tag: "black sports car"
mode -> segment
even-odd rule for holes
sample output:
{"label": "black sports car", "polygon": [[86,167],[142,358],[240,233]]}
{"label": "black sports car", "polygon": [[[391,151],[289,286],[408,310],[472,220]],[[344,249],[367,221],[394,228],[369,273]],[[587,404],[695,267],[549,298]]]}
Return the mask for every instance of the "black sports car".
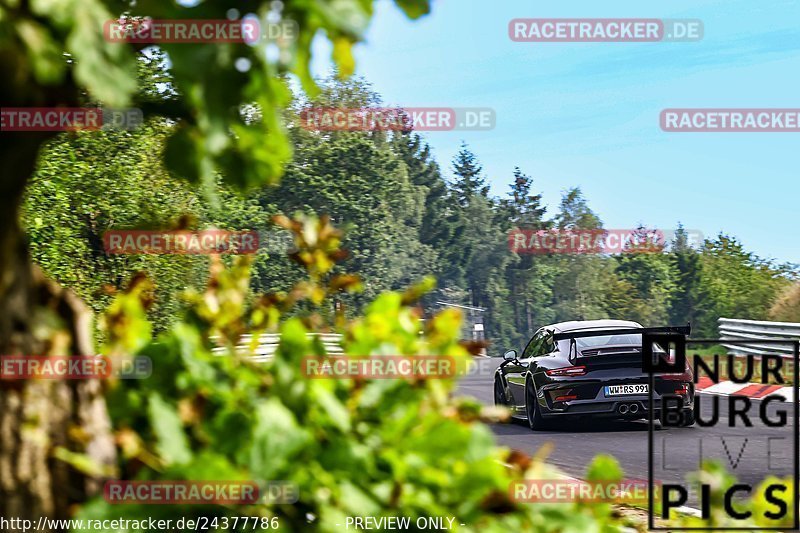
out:
{"label": "black sports car", "polygon": [[[636,322],[616,320],[596,320],[566,322],[543,327],[533,335],[519,358],[515,349],[505,353],[503,362],[495,373],[494,390],[495,404],[509,406],[513,417],[527,420],[532,430],[541,429],[550,420],[560,417],[605,417],[627,419],[647,418],[649,377],[642,369],[642,333],[666,330],[680,330],[689,328],[645,328]],[[654,380],[653,403],[658,406],[661,395],[674,394],[683,398],[683,425],[694,425],[694,386],[692,372],[687,362],[685,372],[676,374],[656,374]],[[671,355],[657,345],[653,351],[661,351],[667,360]],[[656,409],[653,416],[658,419],[660,412]]]}

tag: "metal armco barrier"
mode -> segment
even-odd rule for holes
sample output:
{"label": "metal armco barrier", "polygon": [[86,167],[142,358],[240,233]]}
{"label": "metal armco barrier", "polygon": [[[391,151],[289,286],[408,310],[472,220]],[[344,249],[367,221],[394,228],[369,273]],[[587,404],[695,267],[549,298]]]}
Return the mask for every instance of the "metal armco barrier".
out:
{"label": "metal armco barrier", "polygon": [[793,348],[791,344],[777,344],[761,343],[757,341],[767,339],[800,340],[800,323],[776,322],[719,318],[719,325],[720,339],[725,340],[734,340],[753,341],[743,345],[733,345],[720,342],[731,354],[742,355],[750,354],[755,355],[778,354],[784,357],[793,357]]}
{"label": "metal armco barrier", "polygon": [[[242,336],[236,347],[236,352],[245,355],[250,355],[251,360],[258,362],[266,362],[273,358],[279,344],[280,334],[264,334],[260,335],[256,349],[252,352],[250,348],[253,336],[250,333]],[[343,335],[339,334],[331,334],[309,333],[308,338],[319,337],[328,355],[343,355],[344,351],[341,345]],[[212,349],[213,354],[223,356],[227,351],[225,347],[220,346]],[[490,363],[495,358],[491,358],[485,355],[476,355],[474,359],[485,360]],[[219,337],[212,337],[212,341],[219,343]],[[490,372],[494,372],[494,367],[492,367]]]}
{"label": "metal armco barrier", "polygon": [[[261,334],[258,339],[258,344],[255,350],[251,352],[250,347],[253,337],[252,335],[248,334],[242,336],[236,348],[238,353],[245,354],[252,354],[252,360],[256,362],[263,362],[268,361],[273,358],[279,344],[280,338],[280,334]],[[327,353],[331,355],[339,355],[343,354],[343,350],[341,346],[342,335],[338,334],[329,334],[309,333],[308,338],[317,337],[321,339]],[[218,355],[222,355],[226,353],[226,349],[223,347],[213,348],[212,352]]]}

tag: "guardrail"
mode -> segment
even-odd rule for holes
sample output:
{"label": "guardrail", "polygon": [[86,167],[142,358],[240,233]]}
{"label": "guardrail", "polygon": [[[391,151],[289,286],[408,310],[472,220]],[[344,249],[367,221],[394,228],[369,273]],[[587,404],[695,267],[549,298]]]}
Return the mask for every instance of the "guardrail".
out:
{"label": "guardrail", "polygon": [[[248,354],[252,354],[252,360],[256,362],[264,362],[273,358],[279,344],[280,338],[280,334],[261,334],[258,339],[258,343],[255,350],[251,351],[250,347],[253,339],[253,335],[247,334],[241,337],[236,347],[237,353]],[[333,355],[339,355],[344,353],[341,344],[342,334],[331,334],[309,333],[308,338],[318,337],[322,342],[327,353]],[[216,347],[211,352],[222,356],[227,351],[225,347]]]}
{"label": "guardrail", "polygon": [[737,355],[764,355],[768,353],[781,355],[783,357],[793,357],[793,348],[791,344],[767,343],[761,343],[757,341],[767,339],[800,340],[800,323],[776,322],[719,318],[719,325],[720,339],[727,340],[752,341],[745,344],[728,344],[721,342],[722,346],[726,347],[730,353]]}
{"label": "guardrail", "polygon": [[[258,340],[258,344],[255,350],[251,350],[251,346],[253,335],[249,334],[244,334],[240,339],[236,347],[237,353],[249,355],[254,362],[263,362],[271,360],[274,356],[280,341],[280,334],[261,334]],[[343,335],[339,334],[307,333],[308,337],[319,337],[328,355],[343,355],[344,351],[341,344]],[[212,349],[212,353],[219,355],[224,355],[227,351],[226,347],[220,346]],[[483,353],[474,357],[490,359],[489,358],[484,349]],[[219,343],[219,338],[212,337],[212,341]]]}

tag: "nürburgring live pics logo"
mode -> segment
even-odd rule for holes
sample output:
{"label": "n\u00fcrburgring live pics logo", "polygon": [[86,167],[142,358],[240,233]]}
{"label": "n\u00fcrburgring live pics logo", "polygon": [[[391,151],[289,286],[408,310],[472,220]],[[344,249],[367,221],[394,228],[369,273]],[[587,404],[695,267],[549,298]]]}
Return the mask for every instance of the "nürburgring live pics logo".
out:
{"label": "n\u00fcrburgring live pics logo", "polygon": [[[766,505],[758,510],[741,501],[741,497],[754,496],[753,485],[741,481],[724,488],[723,508],[726,515],[736,521],[765,520],[785,521],[787,517],[793,518],[793,529],[800,529],[797,512],[800,499],[798,492],[800,441],[798,437],[798,381],[783,371],[789,361],[777,355],[763,355],[758,362],[753,353],[740,356],[728,355],[727,376],[721,372],[718,355],[710,363],[695,355],[693,363],[695,384],[701,373],[714,384],[727,379],[735,383],[747,383],[753,375],[757,364],[761,365],[760,378],[762,384],[792,382],[793,415],[790,423],[786,409],[769,410],[771,405],[784,406],[789,400],[779,392],[761,397],[757,404],[747,396],[735,395],[704,397],[712,406],[711,416],[701,412],[699,408],[704,402],[697,396],[696,422],[700,429],[717,426],[727,426],[726,432],[732,428],[746,432],[743,442],[730,451],[723,436],[714,436],[721,440],[730,465],[734,471],[743,466],[743,455],[748,443],[755,443],[753,452],[763,452],[767,457],[767,468],[757,467],[755,471],[766,471],[762,486]],[[705,345],[735,345],[749,342],[717,339],[687,340],[688,327],[664,333],[643,333],[642,369],[649,374],[648,444],[649,530],[689,531],[732,530],[752,531],[754,527],[678,527],[670,525],[668,521],[674,518],[677,509],[687,503],[690,493],[689,484],[662,481],[669,454],[686,457],[686,450],[679,446],[667,446],[665,433],[655,432],[654,421],[657,410],[662,428],[682,426],[685,420],[684,398],[676,394],[662,394],[656,401],[654,397],[655,375],[681,373],[686,369],[686,344]],[[766,436],[766,445],[760,446],[766,432],[783,427],[792,430],[793,449],[791,474],[784,463],[783,473],[775,473],[770,446],[775,441],[786,441],[784,437]],[[711,486],[701,478],[697,498],[700,509],[699,521],[711,523]],[[793,369],[798,368],[800,341],[791,339],[758,340],[761,344],[772,346],[789,344],[793,346]],[[746,362],[744,375],[737,375],[733,359],[744,357]],[[660,504],[662,525],[656,527],[654,512],[656,503]],[[720,416],[719,404],[727,398],[728,417]],[[772,527],[759,525],[757,529],[785,531],[787,526]],[[658,481],[660,502],[654,502],[654,485]],[[791,477],[795,480],[791,489],[779,477]],[[701,461],[703,456],[703,437],[699,440]],[[656,464],[660,467],[659,477],[655,477]],[[788,507],[786,500],[793,502],[793,509]],[[753,516],[757,511],[763,516]],[[657,437],[662,446],[656,445]]]}

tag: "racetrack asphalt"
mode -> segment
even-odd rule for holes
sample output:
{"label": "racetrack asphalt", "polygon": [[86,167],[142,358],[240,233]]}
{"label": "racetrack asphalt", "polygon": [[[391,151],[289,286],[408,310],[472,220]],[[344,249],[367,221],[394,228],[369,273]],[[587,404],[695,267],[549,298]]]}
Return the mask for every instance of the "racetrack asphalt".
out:
{"label": "racetrack asphalt", "polygon": [[[766,411],[771,420],[777,420],[776,411],[787,411],[787,421],[784,427],[772,427],[765,425],[759,416],[761,401],[753,400],[749,413],[752,427],[745,427],[738,418],[736,427],[728,426],[728,396],[716,396],[719,402],[719,422],[711,427],[663,428],[656,421],[654,435],[654,479],[667,483],[685,484],[686,473],[698,470],[701,455],[707,459],[717,459],[742,482],[756,486],[768,475],[789,476],[793,474],[794,433],[792,404],[768,403]],[[586,468],[596,454],[605,453],[615,456],[624,470],[626,479],[646,480],[648,476],[648,421],[618,421],[606,419],[559,423],[544,431],[531,431],[525,421],[491,425],[501,445],[532,454],[549,440],[554,445],[547,462],[557,466],[567,475],[583,479]],[[499,358],[479,359],[480,364],[475,371],[460,380],[458,394],[474,397],[487,405],[493,405],[493,370],[503,361]],[[704,419],[711,419],[713,394],[699,393],[701,412]],[[691,490],[688,506],[698,507],[697,493]]]}

